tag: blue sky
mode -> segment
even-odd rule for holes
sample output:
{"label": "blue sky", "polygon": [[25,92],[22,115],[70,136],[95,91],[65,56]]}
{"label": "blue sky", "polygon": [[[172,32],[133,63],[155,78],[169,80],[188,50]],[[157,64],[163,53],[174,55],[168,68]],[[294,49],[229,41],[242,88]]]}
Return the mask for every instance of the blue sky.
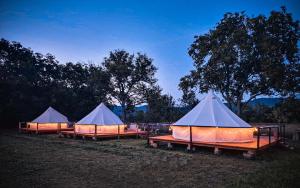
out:
{"label": "blue sky", "polygon": [[181,97],[181,93],[178,89],[179,79],[193,69],[192,60],[187,53],[187,49],[193,41],[193,37],[207,32],[211,28],[213,28],[226,12],[246,11],[248,15],[268,14],[272,10],[279,10],[281,5],[285,5],[288,11],[292,13],[296,19],[300,20],[300,3],[295,0],[262,0],[252,1],[248,0],[204,1],[175,0],[131,1],[59,1],[53,0],[49,1],[13,0],[1,0],[0,5],[0,38],[21,42],[25,47],[29,47],[36,52],[53,54],[60,62],[64,63],[70,61],[100,64],[109,51],[116,49],[125,49],[131,53],[142,52],[154,59],[154,63],[158,68],[157,77],[164,92],[172,95],[177,99]]}

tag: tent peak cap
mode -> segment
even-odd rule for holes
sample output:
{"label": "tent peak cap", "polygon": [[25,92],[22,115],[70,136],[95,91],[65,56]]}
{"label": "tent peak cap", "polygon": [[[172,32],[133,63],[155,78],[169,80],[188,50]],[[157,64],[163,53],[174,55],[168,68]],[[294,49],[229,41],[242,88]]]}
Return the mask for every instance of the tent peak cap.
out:
{"label": "tent peak cap", "polygon": [[56,110],[51,106],[50,106],[46,109],[49,110]]}

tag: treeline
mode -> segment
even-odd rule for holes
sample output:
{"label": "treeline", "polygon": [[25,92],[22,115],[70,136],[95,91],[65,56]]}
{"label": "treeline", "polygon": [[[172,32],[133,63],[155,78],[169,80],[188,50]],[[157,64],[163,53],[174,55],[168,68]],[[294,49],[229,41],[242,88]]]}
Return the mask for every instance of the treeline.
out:
{"label": "treeline", "polygon": [[300,121],[300,101],[299,99],[290,97],[291,98],[287,98],[283,99],[278,103],[274,106],[270,106],[259,104],[254,105],[256,106],[247,105],[241,116],[242,116],[242,118],[248,122],[255,123],[299,123]]}
{"label": "treeline", "polygon": [[[120,104],[123,110],[122,115],[123,122],[172,122],[176,120],[198,103],[197,94],[207,92],[210,88],[221,94],[230,108],[249,122],[299,122],[299,101],[295,98],[300,92],[300,59],[299,46],[300,32],[299,21],[293,19],[292,14],[287,12],[286,8],[282,7],[280,11],[271,11],[269,16],[261,15],[250,17],[243,12],[231,13],[226,13],[219,23],[207,33],[197,36],[191,45],[188,52],[194,62],[194,69],[187,75],[180,79],[179,88],[183,93],[181,107],[175,106],[175,101],[172,96],[163,94],[155,76],[157,69],[153,64],[153,60],[143,53],[131,54],[123,50],[117,50],[110,52],[101,65],[75,63],[71,62],[63,64],[58,62],[53,55],[36,53],[16,42],[11,42],[4,39],[0,40],[0,116],[1,126],[15,126],[18,121],[30,121],[50,105],[69,117],[73,121],[79,120],[98,104],[104,101],[107,105]],[[280,96],[286,99],[274,107],[259,106],[250,106],[250,102],[261,96],[272,96],[270,95]],[[147,112],[135,112],[134,107],[144,103],[148,104]]]}
{"label": "treeline", "polygon": [[134,117],[129,114],[133,113],[135,104],[148,103],[149,108],[148,111],[140,121],[162,122],[173,121],[177,116],[174,107],[175,103],[173,98],[168,95],[163,95],[155,77],[155,73],[157,69],[153,64],[153,60],[146,55],[139,53],[135,55],[122,50],[118,50],[110,52],[109,56],[105,58],[102,65],[75,63],[69,62],[65,64],[59,63],[52,54],[45,54],[35,53],[31,49],[23,47],[20,43],[7,41],[1,38],[0,45],[0,115],[1,127],[11,127],[16,126],[18,121],[29,121],[33,119],[49,106],[52,106],[64,114],[68,116],[70,120],[75,121],[80,119],[101,102],[105,102],[108,105],[113,105],[116,101],[124,108],[122,119],[127,123],[129,115],[131,121],[135,121]]}
{"label": "treeline", "polygon": [[[36,53],[16,42],[11,42],[1,38],[0,45],[0,115],[1,127],[15,127],[19,121],[29,121],[33,119],[49,106],[52,106],[64,114],[68,116],[71,121],[76,121],[80,119],[101,102],[105,102],[109,107],[118,102],[124,110],[121,118],[126,122],[173,122],[182,116],[196,104],[189,105],[183,104],[180,106],[176,106],[175,101],[171,95],[166,95],[162,94],[162,90],[157,84],[157,80],[155,74],[157,68],[153,66],[152,59],[143,54],[134,55],[122,50],[110,52],[109,56],[105,58],[102,65],[75,63],[70,62],[63,64],[58,62],[53,55]],[[246,121],[253,122],[300,122],[300,101],[293,98],[288,98],[274,107],[269,107],[260,105],[252,106],[247,105],[241,115]],[[147,103],[147,112],[134,111],[134,106],[143,103]]]}

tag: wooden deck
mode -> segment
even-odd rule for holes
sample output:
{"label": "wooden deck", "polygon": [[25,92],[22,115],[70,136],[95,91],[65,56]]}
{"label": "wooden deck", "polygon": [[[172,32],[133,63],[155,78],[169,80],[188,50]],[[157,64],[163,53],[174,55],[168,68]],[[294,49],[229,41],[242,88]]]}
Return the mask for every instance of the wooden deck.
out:
{"label": "wooden deck", "polygon": [[[253,142],[241,143],[231,143],[211,142],[201,142],[193,141],[191,146],[209,147],[221,149],[230,149],[234,150],[251,151],[255,151],[264,149],[268,147],[277,143],[279,141],[274,137],[272,135],[270,142],[269,141],[269,137],[267,136],[260,136],[259,147],[258,149],[257,146],[257,141],[256,137],[255,137]],[[149,137],[149,141],[152,146],[157,147],[157,144],[160,143],[177,144],[188,145],[189,148],[190,142],[185,140],[176,139],[171,135],[166,135],[164,136]]]}
{"label": "wooden deck", "polygon": [[41,133],[58,133],[62,131],[71,131],[72,133],[73,129],[74,128],[69,128],[59,129],[55,128],[51,129],[44,129],[28,128],[19,128],[20,133],[21,132],[34,133],[38,134]]}
{"label": "wooden deck", "polygon": [[133,131],[129,130],[122,133],[96,133],[98,134],[91,133],[76,133],[73,131],[61,131],[60,134],[61,136],[74,137],[74,138],[76,137],[89,138],[97,139],[98,138],[116,138],[120,137],[135,136],[142,136],[147,134],[147,132],[145,131]]}

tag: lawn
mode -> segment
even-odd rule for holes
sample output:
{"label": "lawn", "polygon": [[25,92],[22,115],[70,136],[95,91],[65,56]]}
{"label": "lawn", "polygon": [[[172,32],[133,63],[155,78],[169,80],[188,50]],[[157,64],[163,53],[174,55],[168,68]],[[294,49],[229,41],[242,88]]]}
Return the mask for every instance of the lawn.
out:
{"label": "lawn", "polygon": [[179,147],[174,150],[148,148],[144,139],[129,139],[96,141],[64,138],[59,138],[55,135],[33,135],[21,134],[11,131],[1,131],[0,136],[0,148],[1,152],[0,159],[0,187],[300,187],[300,143],[291,143],[296,148],[292,150],[281,147],[273,147],[258,155],[255,160],[244,160],[240,152],[225,152],[219,156],[214,155],[212,151],[202,148],[193,153],[188,153]]}

